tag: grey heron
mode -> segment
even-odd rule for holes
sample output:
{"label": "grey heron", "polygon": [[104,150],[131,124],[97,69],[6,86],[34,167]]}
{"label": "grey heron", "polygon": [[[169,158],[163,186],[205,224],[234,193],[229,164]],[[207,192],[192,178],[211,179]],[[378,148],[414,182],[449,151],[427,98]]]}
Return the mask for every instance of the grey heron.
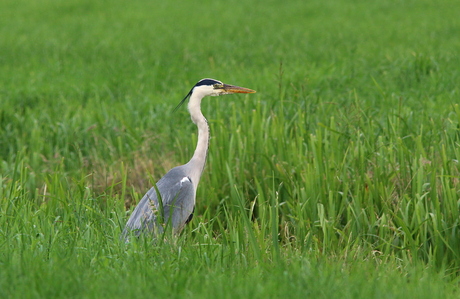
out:
{"label": "grey heron", "polygon": [[201,111],[201,101],[206,96],[217,96],[226,94],[241,93],[255,93],[255,91],[250,89],[222,83],[221,81],[206,78],[199,81],[190,91],[174,110],[176,110],[189,98],[188,109],[192,120],[198,128],[198,137],[196,149],[190,161],[183,165],[175,167],[168,172],[145,194],[132,213],[126,225],[122,234],[122,238],[128,242],[130,232],[137,236],[144,232],[150,232],[153,234],[163,233],[165,226],[171,225],[173,233],[178,234],[192,218],[195,206],[196,193],[200,178],[205,165],[209,141],[209,127],[206,119]]}

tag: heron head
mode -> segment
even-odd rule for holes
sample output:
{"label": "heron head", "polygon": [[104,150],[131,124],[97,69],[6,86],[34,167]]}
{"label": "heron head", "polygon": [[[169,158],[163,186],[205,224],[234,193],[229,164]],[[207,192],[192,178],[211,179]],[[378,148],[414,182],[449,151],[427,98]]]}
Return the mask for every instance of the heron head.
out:
{"label": "heron head", "polygon": [[247,88],[226,84],[220,81],[213,79],[206,78],[199,81],[194,87],[192,91],[195,92],[199,92],[204,94],[204,96],[217,96],[226,94],[239,93],[255,93],[255,91]]}
{"label": "heron head", "polygon": [[217,96],[226,94],[241,93],[255,93],[256,91],[247,88],[226,84],[214,79],[206,78],[201,80],[197,83],[195,85],[190,91],[184,99],[178,105],[175,110],[181,106],[185,101],[188,98],[192,96],[192,94],[196,94],[201,98],[207,96]]}

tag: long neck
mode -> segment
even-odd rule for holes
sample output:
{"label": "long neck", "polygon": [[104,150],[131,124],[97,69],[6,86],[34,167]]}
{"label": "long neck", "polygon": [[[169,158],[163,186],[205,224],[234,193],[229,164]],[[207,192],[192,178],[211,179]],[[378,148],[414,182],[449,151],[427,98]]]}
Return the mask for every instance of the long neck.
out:
{"label": "long neck", "polygon": [[193,171],[191,174],[191,178],[196,190],[203,170],[205,165],[209,142],[209,127],[206,119],[203,115],[200,108],[201,100],[201,96],[192,94],[188,105],[188,109],[190,113],[192,121],[197,125],[198,129],[198,136],[197,145],[193,156],[189,162],[187,163]]}

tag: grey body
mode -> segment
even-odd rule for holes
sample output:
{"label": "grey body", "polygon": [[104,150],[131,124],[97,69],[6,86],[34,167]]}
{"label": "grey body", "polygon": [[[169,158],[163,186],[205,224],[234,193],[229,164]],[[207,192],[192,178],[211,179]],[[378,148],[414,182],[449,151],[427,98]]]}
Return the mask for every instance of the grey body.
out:
{"label": "grey body", "polygon": [[[147,192],[136,207],[128,221],[122,235],[126,238],[131,230],[137,236],[146,231],[153,233],[162,233],[166,226],[172,227],[175,233],[179,233],[188,221],[190,221],[193,213],[195,202],[196,191],[190,177],[187,176],[187,165],[183,165],[172,169],[156,183],[157,191],[154,186]],[[159,222],[161,207],[158,192],[161,196],[163,207],[162,223]]]}
{"label": "grey body", "polygon": [[[200,107],[202,98],[206,96],[216,96],[224,94],[239,93],[254,93],[255,91],[246,88],[225,84],[219,81],[212,79],[202,79],[194,86],[188,94],[181,102],[178,107],[184,103],[189,97],[188,108],[192,121],[197,125],[198,131],[198,139],[196,148],[193,156],[187,164],[173,168],[163,177],[156,184],[158,191],[153,187],[145,194],[131,215],[123,231],[122,238],[128,242],[130,232],[137,236],[144,232],[151,232],[153,235],[164,232],[165,227],[171,227],[174,233],[178,234],[191,219],[195,205],[196,192],[201,175],[205,165],[209,140],[209,127]],[[163,214],[161,214],[162,208],[163,206]]]}

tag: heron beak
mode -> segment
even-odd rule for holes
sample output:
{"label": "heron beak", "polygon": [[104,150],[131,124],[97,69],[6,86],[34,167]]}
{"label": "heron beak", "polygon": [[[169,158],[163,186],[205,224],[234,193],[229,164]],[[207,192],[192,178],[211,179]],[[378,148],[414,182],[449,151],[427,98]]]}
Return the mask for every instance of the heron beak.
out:
{"label": "heron beak", "polygon": [[223,85],[222,89],[223,89],[225,93],[255,93],[256,91],[246,88],[232,85],[224,84]]}

